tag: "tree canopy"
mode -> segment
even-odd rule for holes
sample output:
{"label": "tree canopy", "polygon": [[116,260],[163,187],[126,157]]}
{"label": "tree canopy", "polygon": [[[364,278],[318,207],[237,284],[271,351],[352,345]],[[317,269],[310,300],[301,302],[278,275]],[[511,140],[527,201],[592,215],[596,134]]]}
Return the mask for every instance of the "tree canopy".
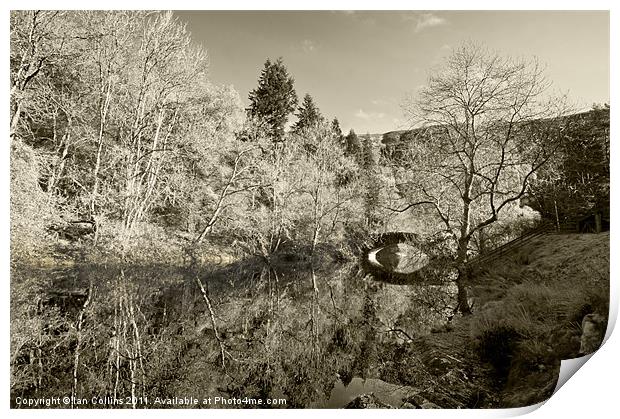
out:
{"label": "tree canopy", "polygon": [[590,111],[568,116],[563,121],[564,128],[560,135],[557,153],[549,163],[538,170],[534,182],[530,185],[528,203],[545,217],[560,224],[566,221],[573,221],[594,211],[609,211],[610,171],[610,160],[609,105],[595,107]]}
{"label": "tree canopy", "polygon": [[355,132],[354,129],[350,129],[349,133],[347,135],[344,140],[345,154],[359,160],[362,152],[362,144],[359,138]]}
{"label": "tree canopy", "polygon": [[290,76],[286,67],[283,62],[282,58],[278,58],[274,63],[268,58],[258,80],[258,86],[250,92],[249,96],[250,104],[248,111],[249,115],[256,118],[267,126],[269,132],[275,141],[282,141],[284,134],[284,128],[290,114],[294,111],[298,101],[297,95],[294,88],[294,78]]}
{"label": "tree canopy", "polygon": [[324,119],[310,94],[306,94],[302,103],[299,107],[296,115],[299,120],[293,125],[292,130],[295,133],[301,133],[306,130],[316,127],[323,122]]}
{"label": "tree canopy", "polygon": [[342,143],[344,139],[344,136],[341,129],[340,124],[337,118],[333,118],[331,125],[331,129],[333,133],[336,137],[338,141],[338,144],[342,146]]}
{"label": "tree canopy", "polygon": [[[452,53],[419,93],[405,108],[413,123],[421,127],[415,141],[411,143],[398,175],[400,179],[399,188],[407,202],[398,211],[420,208],[435,215],[438,223],[437,230],[445,232],[455,245],[455,261],[461,272],[468,255],[470,242],[475,233],[497,221],[499,214],[515,204],[523,197],[536,171],[549,160],[557,147],[557,127],[553,124],[540,124],[535,121],[557,117],[565,112],[561,101],[551,101],[545,95],[550,85],[537,61],[504,57],[473,44],[466,44]],[[467,298],[462,286],[459,304],[462,310],[468,311]]]}

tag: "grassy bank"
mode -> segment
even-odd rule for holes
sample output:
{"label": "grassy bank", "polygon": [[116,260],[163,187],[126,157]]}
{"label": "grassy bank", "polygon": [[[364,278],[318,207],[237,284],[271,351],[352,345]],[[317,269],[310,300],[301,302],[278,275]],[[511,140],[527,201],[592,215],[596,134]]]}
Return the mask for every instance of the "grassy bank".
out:
{"label": "grassy bank", "polygon": [[[597,348],[606,328],[609,305],[609,232],[600,234],[547,235],[514,253],[496,261],[473,275],[471,286],[474,308],[474,315],[460,319],[440,334],[430,336],[427,341],[430,347],[442,346],[456,358],[466,360],[457,368],[472,375],[469,380],[462,380],[461,385],[486,395],[483,403],[491,407],[514,407],[530,405],[551,397],[557,381],[561,360],[580,356]],[[595,337],[596,343],[584,346],[583,330],[584,318],[589,315],[599,320],[595,326],[600,331]]]}
{"label": "grassy bank", "polygon": [[[547,235],[475,273],[470,284],[470,293],[473,297],[473,315],[454,319],[428,335],[414,336],[404,345],[387,345],[381,349],[382,362],[378,376],[385,381],[411,387],[411,393],[406,401],[414,407],[435,406],[446,408],[490,408],[526,406],[543,401],[552,395],[558,378],[561,360],[577,357],[598,348],[605,329],[609,302],[609,233],[582,235]],[[585,326],[596,331],[585,340],[582,328],[586,317],[598,321]]]}

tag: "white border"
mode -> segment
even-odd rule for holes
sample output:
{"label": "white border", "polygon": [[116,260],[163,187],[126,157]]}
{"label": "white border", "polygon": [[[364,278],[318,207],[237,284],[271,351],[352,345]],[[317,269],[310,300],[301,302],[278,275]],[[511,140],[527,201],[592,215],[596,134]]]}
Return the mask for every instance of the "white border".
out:
{"label": "white border", "polygon": [[[567,0],[560,2],[529,0],[498,2],[486,0],[464,2],[455,0],[449,1],[437,1],[419,0],[414,3],[401,0],[385,0],[378,2],[344,0],[297,2],[278,0],[254,2],[237,0],[199,2],[179,0],[173,2],[157,0],[145,2],[109,0],[105,2],[87,3],[76,1],[7,1],[4,5],[1,23],[4,49],[1,80],[8,82],[9,9],[158,9],[193,10],[204,9],[223,10],[263,8],[268,9],[301,10],[359,10],[380,8],[386,10],[487,10],[611,10],[611,103],[616,103],[618,89],[617,76],[619,69],[617,64],[618,38],[618,9],[613,1],[594,0],[584,1]],[[588,362],[588,366],[577,372],[576,377],[570,380],[542,407],[531,414],[533,418],[558,418],[609,417],[618,410],[616,406],[619,370],[617,356],[619,343],[616,332]],[[8,273],[9,223],[9,159],[8,138],[4,143],[5,151],[0,153],[0,165],[6,172],[0,179],[2,207],[0,225],[0,239],[3,251],[1,256],[5,302],[2,306],[3,325],[8,326],[9,314],[8,299],[10,294]],[[473,410],[456,412],[448,410],[418,411],[403,410],[390,412],[390,415],[405,417],[426,416],[452,418],[456,415],[465,418],[513,416],[526,411],[518,410],[486,411]],[[282,411],[211,411],[180,412],[148,411],[149,417],[191,416],[196,417],[216,417],[236,415],[266,418],[290,414]],[[18,417],[62,416],[73,417],[94,416],[99,417],[112,416],[147,415],[146,411],[135,412],[102,410],[94,411],[28,411],[10,410],[9,414]],[[328,411],[296,410],[293,415],[303,417],[342,415],[350,417],[361,415],[378,417],[386,415],[387,411]],[[0,362],[4,394],[0,399],[3,410],[8,411],[8,398],[9,392],[8,343],[9,327],[4,334],[6,338],[1,350],[6,362]],[[614,223],[618,214],[617,161],[619,157],[617,144],[612,144],[612,203]],[[617,287],[618,262],[612,258],[612,284],[611,317],[615,320],[617,316],[618,300]],[[1,103],[3,117],[1,132],[8,133],[8,88]],[[614,140],[617,136],[618,109],[612,105],[612,122],[611,135]],[[616,236],[612,234],[611,255],[620,254]]]}

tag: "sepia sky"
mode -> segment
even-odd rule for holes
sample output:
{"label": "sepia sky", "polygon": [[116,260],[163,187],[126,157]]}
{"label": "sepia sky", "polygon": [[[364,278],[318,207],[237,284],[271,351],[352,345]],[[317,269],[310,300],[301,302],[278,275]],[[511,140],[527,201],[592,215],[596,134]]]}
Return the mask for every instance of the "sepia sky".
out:
{"label": "sepia sky", "polygon": [[547,73],[556,91],[564,92],[580,107],[587,107],[594,103],[609,102],[609,12],[569,11],[455,11],[433,12],[412,11],[354,12],[337,11],[297,12],[257,11],[178,11],[177,15],[186,22],[195,40],[208,50],[211,80],[219,84],[233,84],[246,104],[249,91],[254,88],[266,58],[282,57],[294,80],[299,98],[310,92],[324,115],[330,119],[337,115],[344,132],[353,127],[358,134],[387,132],[391,130],[407,128],[401,108],[403,99],[425,83],[429,73],[453,47],[465,41],[481,42],[501,53],[516,56],[537,56],[542,64],[547,64]]}

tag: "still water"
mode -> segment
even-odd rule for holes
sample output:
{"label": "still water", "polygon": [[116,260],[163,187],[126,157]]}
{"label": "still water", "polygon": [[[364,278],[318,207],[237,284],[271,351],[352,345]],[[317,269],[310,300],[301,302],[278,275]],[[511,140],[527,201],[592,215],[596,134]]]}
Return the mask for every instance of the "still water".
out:
{"label": "still water", "polygon": [[378,397],[381,401],[394,407],[400,407],[407,398],[414,392],[411,387],[388,383],[379,379],[370,378],[366,379],[356,377],[346,386],[342,381],[338,380],[335,384],[329,399],[323,407],[330,408],[340,408],[345,406],[358,396],[364,394],[373,394]]}
{"label": "still water", "polygon": [[[318,293],[312,287],[312,272],[305,266],[266,267],[254,261],[246,261],[223,268],[193,269],[163,266],[79,266],[57,270],[14,269],[12,273],[12,395],[44,396],[59,392],[84,397],[139,394],[148,397],[192,396],[200,398],[213,396],[266,398],[284,397],[288,407],[343,407],[358,395],[372,392],[388,403],[398,408],[412,388],[399,384],[395,355],[401,347],[446,321],[447,313],[433,307],[450,304],[453,291],[448,285],[397,285],[377,281],[354,264],[344,265],[329,264],[315,271]],[[76,365],[75,354],[79,336],[80,357]],[[207,298],[201,291],[195,279],[203,284]],[[87,309],[82,307],[89,294]]]}

